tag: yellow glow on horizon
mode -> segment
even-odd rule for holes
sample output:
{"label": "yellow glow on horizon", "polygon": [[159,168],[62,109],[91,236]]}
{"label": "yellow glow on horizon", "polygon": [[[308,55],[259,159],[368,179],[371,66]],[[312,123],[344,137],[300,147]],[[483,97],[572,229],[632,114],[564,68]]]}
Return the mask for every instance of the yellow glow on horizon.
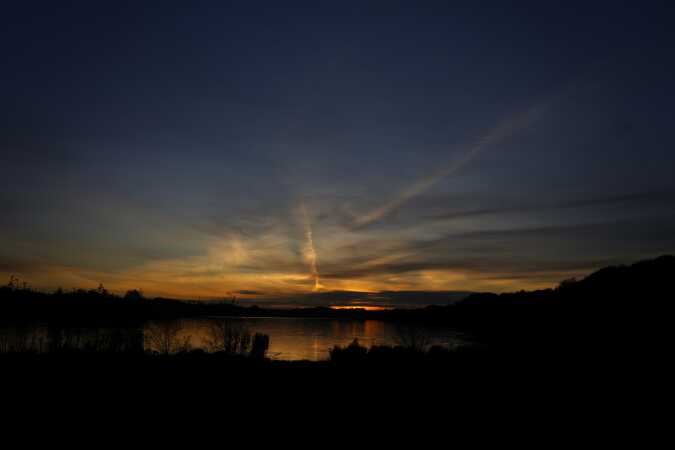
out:
{"label": "yellow glow on horizon", "polygon": [[370,305],[366,306],[360,305],[332,305],[329,309],[342,310],[356,310],[377,311],[381,311],[393,309],[391,307],[379,306],[374,306]]}
{"label": "yellow glow on horizon", "polygon": [[[210,273],[208,268],[187,262],[163,261],[128,270],[113,272],[88,270],[67,266],[48,266],[34,272],[0,272],[0,276],[8,279],[11,274],[17,276],[36,289],[52,290],[58,287],[91,289],[101,283],[112,292],[122,293],[130,289],[141,289],[149,296],[191,299],[204,299],[225,298],[233,296],[251,298],[275,296],[305,295],[314,292],[314,279],[305,272],[238,273],[233,270],[218,269]],[[559,280],[579,275],[575,272],[543,274],[541,281],[534,282],[506,276],[493,278],[489,275],[448,273],[441,271],[424,271],[393,275],[382,274],[358,279],[327,279],[321,291],[329,295],[333,291],[376,293],[382,291],[430,291],[455,290],[505,292],[548,288],[556,285]],[[251,291],[255,294],[239,294],[238,291]]]}

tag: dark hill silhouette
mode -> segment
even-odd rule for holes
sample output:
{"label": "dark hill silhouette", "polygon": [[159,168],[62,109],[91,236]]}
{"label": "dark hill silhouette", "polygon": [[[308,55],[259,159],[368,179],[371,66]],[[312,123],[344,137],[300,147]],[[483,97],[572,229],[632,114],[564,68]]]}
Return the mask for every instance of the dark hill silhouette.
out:
{"label": "dark hill silhouette", "polygon": [[601,313],[610,313],[614,310],[624,311],[628,309],[634,312],[664,306],[672,292],[672,281],[675,274],[675,256],[666,255],[658,258],[639,262],[629,266],[612,266],[603,268],[578,281],[573,279],[562,281],[557,288],[537,291],[502,294],[474,294],[459,302],[456,309],[492,309],[501,311],[525,306],[534,308],[539,306],[561,308],[567,310],[571,308],[582,308],[576,312],[582,315],[591,315]]}
{"label": "dark hill silhouette", "polygon": [[670,337],[668,321],[673,292],[672,281],[675,277],[675,256],[666,255],[652,260],[642,261],[629,266],[614,266],[601,269],[580,280],[568,280],[561,282],[557,288],[537,291],[509,293],[500,295],[487,293],[472,295],[452,306],[436,309],[435,314],[454,326],[468,329],[493,346],[516,346],[520,348],[539,346],[549,351],[601,352],[605,354],[609,352],[654,348]]}

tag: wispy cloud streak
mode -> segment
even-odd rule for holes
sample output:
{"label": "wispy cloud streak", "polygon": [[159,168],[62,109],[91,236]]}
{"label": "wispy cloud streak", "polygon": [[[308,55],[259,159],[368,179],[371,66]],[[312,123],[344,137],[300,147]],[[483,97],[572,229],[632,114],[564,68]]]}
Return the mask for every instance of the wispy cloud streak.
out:
{"label": "wispy cloud streak", "polygon": [[313,291],[319,291],[322,287],[320,280],[320,276],[318,271],[317,254],[314,244],[313,233],[311,223],[305,204],[301,203],[299,208],[301,221],[304,229],[305,243],[303,251],[303,256],[309,268],[310,274],[314,281]]}
{"label": "wispy cloud streak", "polygon": [[476,216],[509,214],[514,213],[521,213],[575,209],[610,206],[621,206],[638,203],[643,206],[666,205],[675,204],[675,190],[664,190],[627,193],[625,194],[570,199],[552,202],[526,203],[492,207],[451,211],[431,216],[432,219],[443,220],[459,219]]}
{"label": "wispy cloud streak", "polygon": [[511,116],[499,123],[476,142],[467,147],[460,158],[421,179],[399,192],[396,196],[377,208],[354,219],[351,225],[355,228],[363,227],[379,220],[401,207],[405,203],[428,190],[443,179],[455,173],[471,161],[488,146],[498,144],[517,132],[526,128],[541,117],[546,108],[544,104]]}

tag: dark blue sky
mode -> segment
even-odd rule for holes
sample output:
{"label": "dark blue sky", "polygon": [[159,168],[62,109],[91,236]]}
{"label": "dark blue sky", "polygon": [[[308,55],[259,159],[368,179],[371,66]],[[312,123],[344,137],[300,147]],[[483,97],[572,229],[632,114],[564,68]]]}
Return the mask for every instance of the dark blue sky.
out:
{"label": "dark blue sky", "polygon": [[243,290],[271,296],[326,290],[505,290],[546,286],[597,267],[675,251],[674,57],[673,8],[668,2],[241,2],[25,2],[2,6],[0,110],[0,275],[18,274],[40,288],[87,286],[101,282],[113,289],[140,287],[153,294],[216,297]]}

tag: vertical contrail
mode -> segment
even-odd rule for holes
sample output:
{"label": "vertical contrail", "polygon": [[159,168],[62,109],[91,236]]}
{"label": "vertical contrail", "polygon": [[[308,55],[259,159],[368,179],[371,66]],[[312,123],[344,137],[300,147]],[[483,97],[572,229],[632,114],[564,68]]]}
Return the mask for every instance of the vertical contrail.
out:
{"label": "vertical contrail", "polygon": [[513,115],[499,123],[485,134],[476,142],[467,148],[459,159],[419,180],[401,191],[397,196],[370,212],[354,219],[352,226],[356,228],[367,225],[380,219],[397,209],[407,201],[423,193],[444,178],[457,171],[476,157],[485,147],[496,144],[527,127],[541,116],[546,106],[539,106],[518,114]]}
{"label": "vertical contrail", "polygon": [[301,203],[299,209],[302,223],[303,223],[305,239],[305,245],[303,251],[304,258],[309,267],[310,275],[314,281],[313,291],[318,291],[323,287],[320,282],[320,278],[318,270],[317,259],[317,255],[314,244],[311,223],[304,203]]}

